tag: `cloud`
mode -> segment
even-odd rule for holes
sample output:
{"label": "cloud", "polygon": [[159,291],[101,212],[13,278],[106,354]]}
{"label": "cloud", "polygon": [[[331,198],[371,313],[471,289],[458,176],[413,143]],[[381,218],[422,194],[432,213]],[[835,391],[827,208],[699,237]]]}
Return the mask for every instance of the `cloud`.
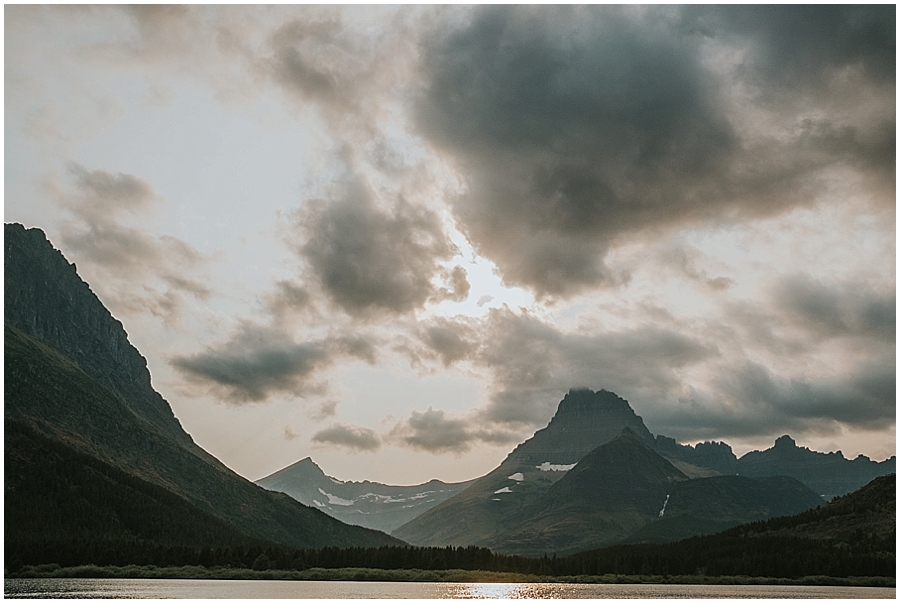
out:
{"label": "cloud", "polygon": [[[801,36],[759,7],[705,12],[674,7],[502,7],[479,7],[456,27],[443,26],[425,38],[422,67],[425,83],[414,108],[418,131],[457,166],[467,181],[467,190],[452,201],[460,226],[480,252],[496,262],[506,283],[527,286],[540,296],[568,296],[591,288],[624,282],[604,261],[611,248],[630,237],[645,237],[657,231],[716,220],[768,216],[817,201],[834,185],[822,176],[826,167],[851,170],[869,190],[893,181],[894,156],[893,49],[890,6],[843,14],[810,6],[789,15],[798,25]],[[804,72],[810,85],[797,91],[788,73]],[[819,32],[820,24],[839,40],[837,49],[822,50],[832,38]],[[881,189],[880,202],[893,198]]]}
{"label": "cloud", "polygon": [[695,259],[697,254],[694,250],[681,246],[671,245],[659,251],[660,256],[664,265],[671,266],[683,275],[694,281],[699,282],[714,291],[724,291],[734,285],[734,280],[725,276],[710,277],[705,270],[697,269]]}
{"label": "cloud", "polygon": [[444,271],[442,275],[448,285],[439,289],[435,299],[445,299],[458,302],[466,301],[470,290],[470,286],[465,269],[460,266],[454,266],[452,269]]}
{"label": "cloud", "polygon": [[327,383],[318,379],[318,373],[340,359],[359,359],[372,363],[375,359],[375,348],[371,342],[358,335],[335,335],[298,343],[286,332],[276,326],[262,325],[243,320],[227,342],[193,355],[173,357],[169,362],[188,379],[199,385],[207,386],[227,403],[240,404],[266,401],[273,396],[303,397],[327,393]]}
{"label": "cloud", "polygon": [[833,74],[848,66],[858,66],[873,80],[892,83],[895,75],[895,39],[896,33],[895,12],[876,6],[797,6],[735,6],[687,7],[682,12],[682,26],[711,35],[737,35],[753,44],[748,50],[747,69],[764,81],[794,87],[799,84],[813,88],[827,87]]}
{"label": "cloud", "polygon": [[561,396],[572,387],[604,388],[633,399],[650,400],[667,397],[682,385],[681,370],[715,358],[719,354],[715,346],[690,335],[662,327],[646,326],[622,331],[566,332],[527,313],[517,314],[507,310],[492,310],[485,331],[483,346],[478,353],[478,362],[493,372],[493,392],[490,402],[483,410],[483,419],[502,424],[540,425],[548,420]]}
{"label": "cloud", "polygon": [[857,336],[883,340],[893,345],[896,338],[896,293],[880,294],[860,284],[827,285],[801,274],[783,278],[774,286],[774,296],[781,310],[796,324],[800,325],[818,340],[843,336]]}
{"label": "cloud", "polygon": [[421,344],[417,349],[407,350],[410,354],[414,363],[419,363],[424,359],[434,359],[439,358],[445,368],[470,356],[480,345],[480,339],[476,330],[478,326],[476,321],[459,318],[453,319],[442,317],[436,317],[420,324],[415,335]]}
{"label": "cloud", "polygon": [[377,206],[374,192],[359,179],[350,179],[334,200],[308,200],[297,212],[295,218],[303,242],[294,245],[301,257],[308,263],[312,276],[316,279],[332,302],[349,314],[356,316],[384,313],[400,314],[423,306],[430,299],[457,298],[467,293],[466,273],[455,270],[448,273],[451,284],[450,290],[439,290],[431,281],[441,273],[440,262],[449,259],[457,250],[446,236],[437,215],[428,209],[414,205],[400,198],[387,208]]}
{"label": "cloud", "polygon": [[330,444],[349,449],[355,452],[369,452],[377,450],[381,447],[381,441],[378,435],[371,429],[341,424],[333,424],[313,435],[312,441],[321,444]]}
{"label": "cloud", "polygon": [[70,193],[51,184],[50,188],[62,206],[73,216],[62,224],[60,241],[81,263],[88,277],[104,294],[104,300],[117,311],[142,313],[148,312],[161,317],[170,325],[177,324],[186,295],[204,301],[213,293],[199,274],[209,259],[183,240],[168,235],[154,236],[142,228],[129,225],[129,221],[141,220],[162,202],[151,183],[132,174],[108,172],[104,170],[89,170],[80,165],[71,163],[68,172],[74,191]]}
{"label": "cloud", "polygon": [[464,419],[447,417],[444,411],[430,407],[424,412],[412,411],[409,419],[397,425],[391,430],[389,437],[405,446],[434,454],[452,453],[459,454],[468,451],[476,442],[487,442],[495,444],[506,444],[517,441],[517,436],[509,431],[499,429],[491,430],[480,427],[477,418]]}
{"label": "cloud", "polygon": [[313,297],[305,286],[288,280],[280,280],[275,283],[274,289],[265,294],[265,304],[268,312],[277,319],[282,320],[291,315],[299,314],[306,310],[311,310],[314,306]]}
{"label": "cloud", "polygon": [[655,411],[657,421],[664,425],[667,433],[692,439],[773,436],[789,431],[793,433],[838,434],[848,429],[879,429],[894,422],[896,410],[896,369],[890,358],[873,360],[849,374],[814,378],[782,377],[763,365],[750,361],[721,372],[706,391],[694,389],[675,404],[659,406]]}

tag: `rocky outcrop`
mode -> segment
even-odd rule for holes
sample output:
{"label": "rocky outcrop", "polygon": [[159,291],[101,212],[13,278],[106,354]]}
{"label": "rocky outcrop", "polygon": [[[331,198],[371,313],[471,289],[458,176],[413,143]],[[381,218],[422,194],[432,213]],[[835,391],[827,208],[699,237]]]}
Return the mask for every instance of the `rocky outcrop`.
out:
{"label": "rocky outcrop", "polygon": [[86,283],[78,276],[75,264],[70,264],[59,250],[55,249],[40,229],[27,229],[20,224],[5,224],[4,289],[5,321],[25,334],[38,340],[65,356],[137,414],[167,435],[188,443],[192,440],[183,430],[168,404],[152,387],[146,360],[130,342],[121,322],[114,318]]}
{"label": "rocky outcrop", "polygon": [[679,444],[675,439],[660,435],[656,435],[656,451],[668,458],[680,460],[696,466],[711,469],[722,474],[732,474],[736,473],[737,459],[730,445],[723,442],[712,441],[699,443],[694,446]]}

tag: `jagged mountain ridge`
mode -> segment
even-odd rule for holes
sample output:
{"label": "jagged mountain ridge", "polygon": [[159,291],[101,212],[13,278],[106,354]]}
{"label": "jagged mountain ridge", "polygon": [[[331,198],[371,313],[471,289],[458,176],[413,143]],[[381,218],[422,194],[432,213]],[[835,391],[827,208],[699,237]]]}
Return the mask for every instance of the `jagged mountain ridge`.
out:
{"label": "jagged mountain ridge", "polygon": [[[805,511],[821,503],[820,497],[793,478],[766,478],[758,480],[737,476],[720,476],[690,479],[627,427],[619,436],[592,451],[532,505],[529,514],[520,521],[519,525],[496,538],[489,546],[498,552],[529,555],[548,553],[564,554],[629,540],[642,533],[641,541],[652,535],[657,540],[669,540],[675,526],[681,537],[717,531],[742,523]],[[660,525],[665,528],[661,531],[653,528]]]}
{"label": "jagged mountain ridge", "polygon": [[780,475],[790,476],[802,481],[828,499],[856,490],[879,476],[896,472],[896,459],[895,455],[881,462],[876,462],[861,454],[852,460],[846,459],[841,451],[825,453],[813,451],[805,447],[799,447],[790,436],[784,435],[775,440],[773,447],[763,451],[751,451],[739,458],[736,467],[736,473],[752,477]]}
{"label": "jagged mountain ridge", "polygon": [[679,444],[673,439],[659,434],[656,438],[656,450],[672,461],[685,462],[723,474],[744,475],[751,477],[773,477],[782,475],[796,478],[827,499],[854,491],[879,476],[896,472],[896,456],[880,461],[874,461],[861,454],[852,460],[846,459],[841,451],[824,453],[797,446],[796,442],[788,434],[777,438],[771,448],[760,451],[751,451],[738,458],[726,442],[702,442],[694,446]]}
{"label": "jagged mountain ridge", "polygon": [[[577,470],[592,448],[603,445],[624,428],[656,455],[678,470],[687,480],[679,489],[681,501],[688,499],[692,491],[702,491],[723,501],[731,499],[731,508],[739,510],[730,514],[725,511],[730,505],[722,503],[719,510],[702,517],[680,509],[677,502],[659,529],[651,529],[642,536],[649,540],[665,540],[721,530],[742,520],[749,521],[800,510],[823,501],[822,497],[810,498],[810,484],[800,482],[811,477],[798,470],[786,475],[799,481],[779,477],[780,467],[774,463],[764,464],[752,475],[732,475],[727,479],[701,480],[739,473],[742,459],[736,458],[730,446],[722,442],[707,442],[692,446],[682,445],[664,436],[653,436],[625,400],[608,391],[571,390],[560,403],[557,413],[546,427],[521,444],[495,469],[472,484],[469,488],[397,529],[393,534],[414,544],[437,546],[488,546],[504,552],[537,552],[539,546],[558,546],[552,540],[521,535],[523,522],[533,521],[536,511],[543,503],[540,513],[553,515],[553,506],[567,506],[559,500],[549,504],[544,497]],[[892,471],[894,459],[875,464],[864,457],[855,463],[885,473]],[[791,502],[785,506],[759,505],[760,497],[769,496],[773,491]],[[570,537],[575,540],[592,531],[588,525],[572,530]],[[836,470],[846,472],[849,462],[835,466]],[[839,477],[849,491],[853,481]],[[814,459],[838,456],[812,453]],[[598,546],[585,541],[584,546]]]}
{"label": "jagged mountain ridge", "polygon": [[380,530],[388,533],[467,487],[472,482],[446,483],[435,479],[423,484],[411,486],[396,486],[367,481],[358,482],[338,480],[325,474],[311,458],[306,458],[256,481],[257,485],[272,491],[282,492],[309,506],[313,506],[346,523]]}
{"label": "jagged mountain ridge", "polygon": [[[400,543],[383,533],[347,525],[279,493],[268,492],[236,474],[197,445],[185,433],[166,402],[152,387],[144,358],[129,344],[124,331],[58,250],[54,249],[41,231],[7,223],[5,227],[5,390],[4,419],[18,424],[44,438],[71,449],[71,459],[85,454],[150,484],[162,488],[248,537],[299,547],[346,546],[376,546]],[[15,441],[6,441],[5,457],[16,458]],[[26,489],[6,492],[6,497],[28,496]],[[16,499],[17,508],[40,508]],[[48,529],[46,536],[51,542],[53,535]]]}

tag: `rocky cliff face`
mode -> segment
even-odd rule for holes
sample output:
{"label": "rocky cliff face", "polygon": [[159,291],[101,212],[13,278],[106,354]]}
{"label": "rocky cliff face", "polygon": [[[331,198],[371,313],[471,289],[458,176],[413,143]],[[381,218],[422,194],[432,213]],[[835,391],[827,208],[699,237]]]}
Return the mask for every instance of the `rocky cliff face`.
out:
{"label": "rocky cliff face", "polygon": [[526,464],[548,462],[552,464],[567,465],[577,463],[592,450],[618,436],[624,427],[628,427],[643,441],[652,447],[655,439],[644,424],[642,418],[635,414],[628,402],[611,392],[604,390],[594,392],[588,389],[572,389],[565,396],[547,427],[536,432],[533,437],[519,445],[508,457],[508,461]]}
{"label": "rocky cliff face", "polygon": [[27,229],[19,224],[5,224],[4,289],[6,322],[64,355],[141,417],[169,436],[187,442],[191,442],[166,402],[152,387],[146,360],[131,344],[121,322],[114,318],[90,288],[77,274],[76,266],[68,262],[39,229]]}

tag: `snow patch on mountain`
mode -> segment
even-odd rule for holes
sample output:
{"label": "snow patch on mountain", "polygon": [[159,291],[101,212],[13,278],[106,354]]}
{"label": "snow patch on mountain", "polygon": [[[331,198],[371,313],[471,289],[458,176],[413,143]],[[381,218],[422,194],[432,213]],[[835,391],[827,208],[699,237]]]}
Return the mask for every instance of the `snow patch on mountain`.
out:
{"label": "snow patch on mountain", "polygon": [[352,501],[340,498],[329,493],[318,487],[319,492],[327,497],[328,497],[328,503],[333,505],[346,506],[350,506],[355,503]]}
{"label": "snow patch on mountain", "polygon": [[548,462],[544,462],[540,465],[536,466],[536,468],[542,471],[568,471],[575,467],[576,464],[565,465],[557,464],[552,464]]}
{"label": "snow patch on mountain", "polygon": [[662,508],[659,513],[658,517],[663,519],[664,514],[670,495],[667,494]]}

